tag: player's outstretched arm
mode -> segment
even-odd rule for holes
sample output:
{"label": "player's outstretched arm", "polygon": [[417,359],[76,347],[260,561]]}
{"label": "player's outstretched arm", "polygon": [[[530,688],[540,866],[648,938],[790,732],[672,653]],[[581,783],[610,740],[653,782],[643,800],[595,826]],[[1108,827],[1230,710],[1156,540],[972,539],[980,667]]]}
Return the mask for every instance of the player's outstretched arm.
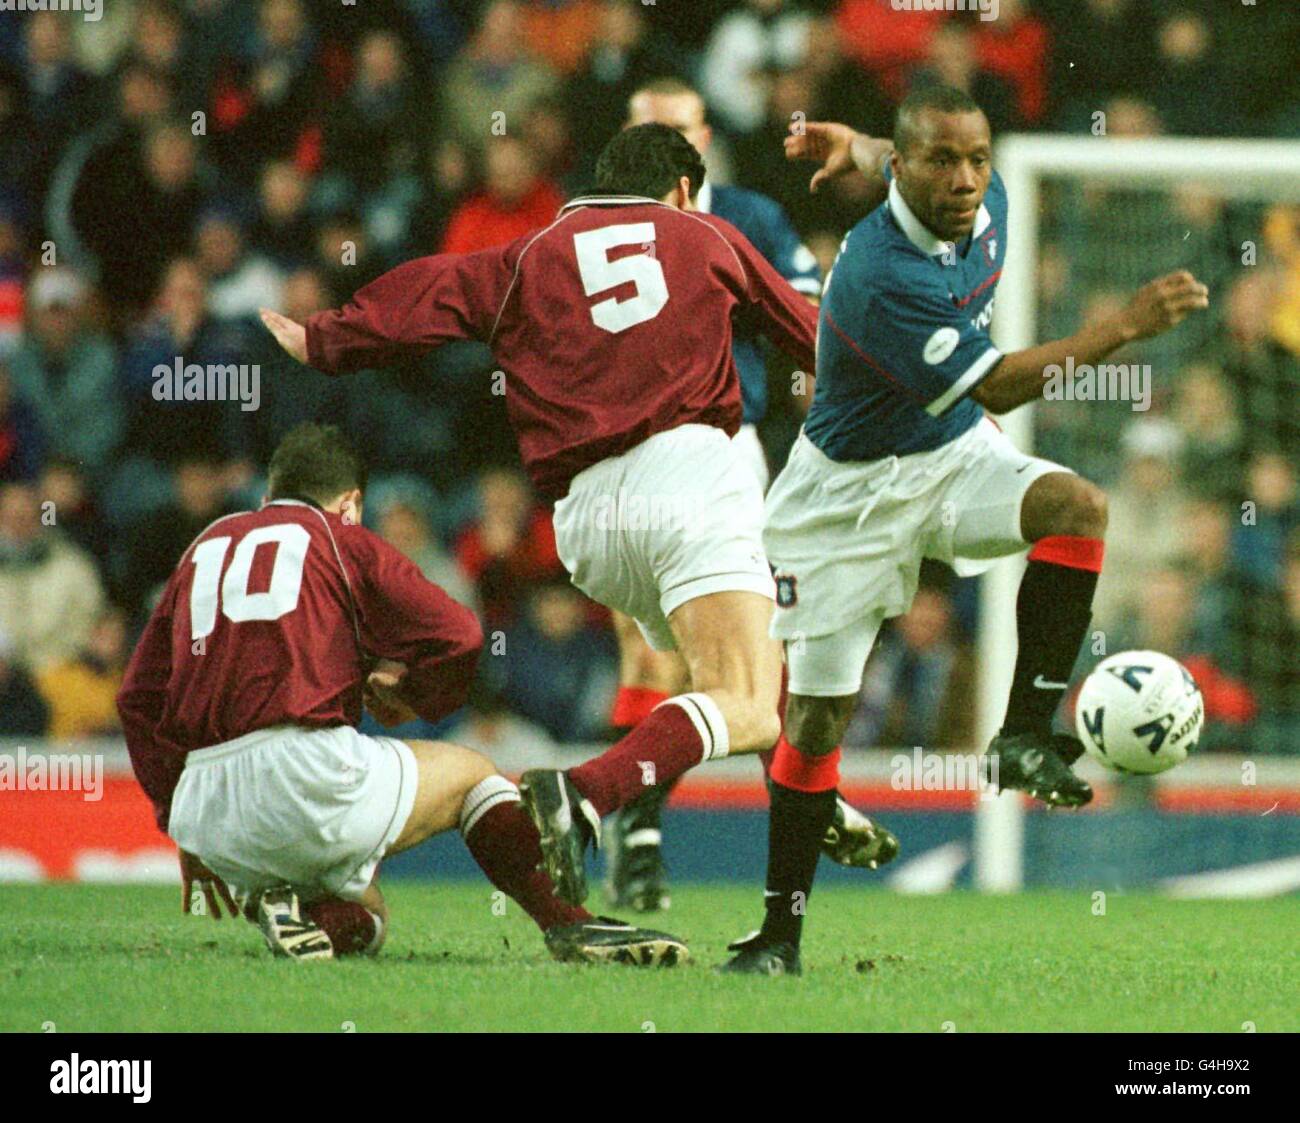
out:
{"label": "player's outstretched arm", "polygon": [[1063,367],[1071,357],[1077,365],[1097,363],[1126,343],[1159,335],[1180,323],[1190,312],[1208,307],[1208,288],[1186,271],[1177,271],[1156,279],[1141,288],[1121,311],[1086,326],[1073,336],[1005,355],[970,395],[993,413],[1004,413],[1040,397],[1048,381],[1048,367]]}
{"label": "player's outstretched arm", "polygon": [[263,307],[259,312],[261,320],[282,348],[299,363],[308,363],[305,326],[283,315]]}
{"label": "player's outstretched arm", "polygon": [[810,180],[810,193],[816,193],[823,183],[856,172],[864,176],[872,188],[872,207],[883,199],[888,190],[884,175],[884,160],[893,150],[892,141],[868,136],[842,124],[830,122],[806,122],[792,125],[792,133],[784,141],[786,159],[813,161],[821,165]]}

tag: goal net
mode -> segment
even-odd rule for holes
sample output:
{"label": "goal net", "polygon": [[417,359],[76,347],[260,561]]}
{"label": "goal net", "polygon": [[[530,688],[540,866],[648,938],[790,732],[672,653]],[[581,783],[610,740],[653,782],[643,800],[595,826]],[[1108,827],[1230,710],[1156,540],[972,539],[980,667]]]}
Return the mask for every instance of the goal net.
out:
{"label": "goal net", "polygon": [[[1297,679],[1297,630],[1300,625],[1300,539],[1296,525],[1300,384],[1300,143],[1240,140],[1011,136],[1001,141],[994,158],[1012,203],[1005,272],[997,298],[993,339],[1005,351],[1072,334],[1091,316],[1104,315],[1147,281],[1186,268],[1209,286],[1211,307],[1161,338],[1132,345],[1095,369],[1069,368],[1045,382],[1045,401],[1007,416],[1003,424],[1022,447],[1071,467],[1106,488],[1111,503],[1106,566],[1098,591],[1094,623],[1077,670],[1125,648],[1166,650],[1192,668],[1206,698],[1207,724],[1197,756],[1156,783],[1244,782],[1242,764],[1251,761],[1282,787],[1300,787],[1300,683]],[[1002,715],[1015,654],[1014,605],[1023,560],[1002,562],[983,581],[978,642],[977,741],[986,745]],[[1005,797],[978,806],[974,855],[976,884],[1005,891],[1022,883],[1025,840],[1021,801]],[[1107,779],[1084,762],[1089,779]]]}

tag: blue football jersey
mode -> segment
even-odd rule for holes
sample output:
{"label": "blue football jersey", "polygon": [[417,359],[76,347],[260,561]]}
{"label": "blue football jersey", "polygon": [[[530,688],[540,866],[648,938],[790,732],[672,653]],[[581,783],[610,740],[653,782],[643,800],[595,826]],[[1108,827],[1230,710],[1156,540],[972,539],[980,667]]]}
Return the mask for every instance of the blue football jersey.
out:
{"label": "blue football jersey", "polygon": [[[753,191],[733,186],[714,186],[706,183],[700,192],[697,204],[702,212],[715,214],[736,226],[774,268],[799,292],[814,297],[821,295],[821,280],[816,258],[802,242],[782,207],[772,199]],[[744,423],[755,424],[767,413],[768,393],[765,361],[756,335],[737,332],[733,344],[733,354],[741,382]]]}
{"label": "blue football jersey", "polygon": [[821,307],[815,395],[804,426],[807,437],[830,458],[840,461],[863,461],[930,450],[952,441],[979,422],[983,411],[968,395],[1002,358],[988,336],[995,293],[1005,255],[1007,200],[1003,183],[995,171],[970,236],[959,244],[946,243],[931,233],[911,211],[891,179],[888,199],[848,232],[827,282]]}

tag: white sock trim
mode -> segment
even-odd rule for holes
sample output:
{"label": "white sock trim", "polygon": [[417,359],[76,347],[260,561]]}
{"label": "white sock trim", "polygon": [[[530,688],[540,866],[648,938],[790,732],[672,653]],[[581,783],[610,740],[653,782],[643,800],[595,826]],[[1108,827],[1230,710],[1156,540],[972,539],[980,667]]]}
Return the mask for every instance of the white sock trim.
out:
{"label": "white sock trim", "polygon": [[723,714],[715,701],[706,693],[694,692],[671,697],[659,705],[679,705],[690,718],[704,745],[702,761],[721,759],[729,754],[729,734]]}
{"label": "white sock trim", "polygon": [[367,910],[374,921],[375,927],[375,935],[362,954],[376,956],[384,941],[385,931],[385,924],[383,918],[373,911]]}
{"label": "white sock trim", "polygon": [[467,837],[487,811],[504,802],[519,802],[520,794],[517,786],[505,777],[498,774],[486,778],[470,790],[464,798],[460,814],[460,831],[463,837]]}

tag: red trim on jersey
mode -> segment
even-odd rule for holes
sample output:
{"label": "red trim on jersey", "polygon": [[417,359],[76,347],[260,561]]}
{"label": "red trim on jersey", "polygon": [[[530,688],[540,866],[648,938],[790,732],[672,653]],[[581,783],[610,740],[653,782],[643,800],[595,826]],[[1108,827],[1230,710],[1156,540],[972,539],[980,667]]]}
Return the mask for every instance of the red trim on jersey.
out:
{"label": "red trim on jersey", "polygon": [[967,305],[979,294],[991,285],[995,284],[1001,278],[1002,270],[998,270],[968,294],[965,298],[953,301],[957,308],[963,308]]}
{"label": "red trim on jersey", "polygon": [[1079,536],[1059,535],[1044,537],[1035,543],[1028,556],[1030,561],[1037,561],[1094,572],[1101,572],[1104,553],[1104,543],[1102,539]]}
{"label": "red trim on jersey", "polygon": [[924,404],[926,399],[892,375],[865,353],[859,345],[836,324],[827,309],[823,306],[821,310],[827,322],[835,333],[874,371],[893,384],[905,393]]}
{"label": "red trim on jersey", "polygon": [[785,787],[806,792],[822,792],[835,788],[839,781],[839,765],[842,751],[837,747],[829,753],[817,756],[803,753],[789,743],[783,734],[776,745],[772,761],[770,773],[772,779]]}
{"label": "red trim on jersey", "polygon": [[647,717],[654,708],[666,700],[670,696],[665,692],[645,687],[629,686],[619,686],[611,710],[610,721],[613,726],[631,727],[638,724]]}

